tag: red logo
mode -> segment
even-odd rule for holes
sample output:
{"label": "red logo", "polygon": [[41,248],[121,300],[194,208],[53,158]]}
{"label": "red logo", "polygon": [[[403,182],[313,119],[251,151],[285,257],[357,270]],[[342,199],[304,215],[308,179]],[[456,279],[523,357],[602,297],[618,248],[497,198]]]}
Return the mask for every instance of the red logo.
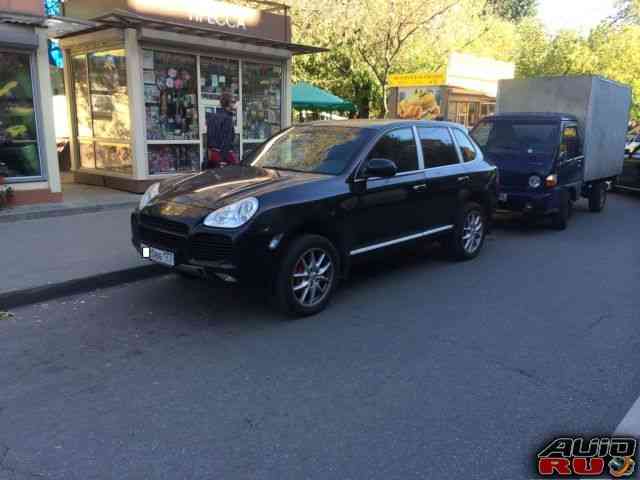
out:
{"label": "red logo", "polygon": [[625,437],[598,437],[587,440],[581,437],[563,437],[554,440],[544,447],[537,457],[537,472],[541,477],[562,478],[574,477],[580,478],[601,476],[606,473],[613,478],[630,478],[635,472],[635,456],[637,444],[636,439]]}

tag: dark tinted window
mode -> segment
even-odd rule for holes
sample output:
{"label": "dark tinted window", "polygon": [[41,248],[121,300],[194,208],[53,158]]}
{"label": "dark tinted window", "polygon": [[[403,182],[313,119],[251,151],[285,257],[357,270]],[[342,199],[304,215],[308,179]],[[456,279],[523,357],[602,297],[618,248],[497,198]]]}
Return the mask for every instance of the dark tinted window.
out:
{"label": "dark tinted window", "polygon": [[563,134],[563,138],[561,146],[561,152],[566,152],[568,158],[572,158],[576,157],[580,155],[580,144],[578,134],[577,127],[573,126],[569,126],[564,128]]}
{"label": "dark tinted window", "polygon": [[341,173],[354,161],[355,157],[371,136],[366,130],[347,127],[334,127],[303,126],[292,128],[264,143],[256,153],[248,159],[252,166],[297,171],[337,175]]}
{"label": "dark tinted window", "polygon": [[417,150],[413,130],[408,128],[393,131],[384,135],[378,142],[371,152],[368,158],[383,158],[391,160],[395,162],[398,168],[398,172],[405,172],[414,171],[419,169]]}
{"label": "dark tinted window", "polygon": [[475,147],[472,142],[468,137],[468,136],[461,131],[457,129],[453,129],[454,135],[458,144],[460,151],[465,162],[473,161],[477,157],[477,153]]}
{"label": "dark tinted window", "polygon": [[460,163],[450,134],[448,129],[443,127],[429,127],[427,128],[419,128],[418,130],[423,152],[425,164],[425,168],[432,168]]}
{"label": "dark tinted window", "polygon": [[521,152],[531,150],[550,153],[554,151],[558,143],[559,123],[544,121],[526,121],[503,119],[496,120],[482,121],[471,133],[472,137],[480,147],[487,151],[500,151],[505,150]]}

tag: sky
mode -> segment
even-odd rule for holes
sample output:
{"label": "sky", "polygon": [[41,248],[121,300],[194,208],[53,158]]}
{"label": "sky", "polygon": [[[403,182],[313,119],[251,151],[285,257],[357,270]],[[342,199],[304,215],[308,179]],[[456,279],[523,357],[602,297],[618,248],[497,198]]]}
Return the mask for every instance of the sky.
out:
{"label": "sky", "polygon": [[550,31],[555,32],[563,28],[572,28],[582,31],[586,33],[600,21],[611,15],[614,11],[615,0],[539,0],[539,16]]}

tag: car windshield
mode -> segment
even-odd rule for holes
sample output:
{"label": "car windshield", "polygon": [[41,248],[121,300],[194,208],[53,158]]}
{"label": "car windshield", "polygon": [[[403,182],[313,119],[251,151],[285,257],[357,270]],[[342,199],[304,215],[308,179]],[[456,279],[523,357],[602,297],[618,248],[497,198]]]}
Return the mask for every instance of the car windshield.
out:
{"label": "car windshield", "polygon": [[472,137],[485,152],[494,152],[509,151],[516,152],[531,151],[545,153],[551,153],[558,147],[559,137],[559,124],[555,122],[531,122],[493,119],[482,121],[471,133]]}
{"label": "car windshield", "polygon": [[267,168],[334,175],[339,175],[351,164],[355,156],[365,144],[371,135],[367,130],[361,128],[334,126],[296,126],[276,136],[264,144],[255,154],[250,162],[252,166]]}

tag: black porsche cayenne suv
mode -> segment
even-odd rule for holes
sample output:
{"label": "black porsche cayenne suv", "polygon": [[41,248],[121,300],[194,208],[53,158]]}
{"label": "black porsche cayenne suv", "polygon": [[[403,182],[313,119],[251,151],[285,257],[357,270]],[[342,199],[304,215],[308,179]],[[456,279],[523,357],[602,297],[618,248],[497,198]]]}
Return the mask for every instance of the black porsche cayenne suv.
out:
{"label": "black porsche cayenne suv", "polygon": [[227,281],[259,282],[271,289],[275,300],[284,311],[299,316],[314,314],[325,308],[340,280],[348,273],[352,258],[398,244],[438,236],[445,239],[455,259],[472,259],[481,251],[494,208],[497,186],[497,169],[485,161],[480,150],[462,127],[452,123],[417,121],[341,121],[313,123],[292,127],[272,137],[239,166],[231,166],[154,184],[148,189],[131,218],[133,242],[142,256],[170,267],[191,266]]}

